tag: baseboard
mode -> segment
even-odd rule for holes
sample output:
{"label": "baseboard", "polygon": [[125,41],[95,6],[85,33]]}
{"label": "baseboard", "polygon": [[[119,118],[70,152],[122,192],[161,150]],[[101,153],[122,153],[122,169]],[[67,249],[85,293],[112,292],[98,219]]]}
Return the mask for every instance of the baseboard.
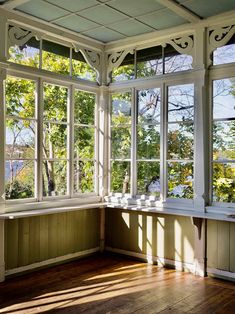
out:
{"label": "baseboard", "polygon": [[124,250],[110,247],[105,247],[105,250],[111,252],[129,256],[145,261],[152,264],[152,263],[156,263],[161,266],[173,268],[177,270],[186,271],[193,273],[195,273],[195,268],[194,264],[187,263],[168,259],[154,256],[146,254],[133,252],[131,251]]}
{"label": "baseboard", "polygon": [[212,277],[221,278],[219,279],[224,279],[232,281],[235,281],[235,272],[232,272],[221,270],[214,268],[208,268],[207,270],[207,274]]}
{"label": "baseboard", "polygon": [[44,267],[59,263],[60,263],[71,260],[81,257],[85,257],[86,256],[97,252],[100,251],[100,247],[96,247],[91,249],[79,252],[69,254],[50,259],[40,262],[35,263],[28,265],[15,268],[8,270],[5,271],[5,276],[8,276],[25,272]]}

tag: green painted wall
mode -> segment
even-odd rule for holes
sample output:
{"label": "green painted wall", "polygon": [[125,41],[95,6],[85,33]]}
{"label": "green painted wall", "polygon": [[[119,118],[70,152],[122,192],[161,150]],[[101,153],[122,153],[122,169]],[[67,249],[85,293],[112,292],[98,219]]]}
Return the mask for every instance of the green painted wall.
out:
{"label": "green painted wall", "polygon": [[87,209],[77,211],[25,218],[11,220],[7,220],[5,224],[5,256],[6,268],[7,270],[22,266],[23,266],[53,258],[94,248],[99,246],[99,232],[100,228],[99,223],[99,209]]}
{"label": "green painted wall", "polygon": [[226,271],[235,272],[235,223],[231,222],[227,222],[210,220],[209,219],[207,229],[207,241],[208,268],[215,268]]}
{"label": "green painted wall", "polygon": [[119,249],[131,251],[138,253],[147,254],[173,260],[189,263],[194,263],[194,229],[190,217],[184,217],[169,215],[132,212],[119,209],[110,209],[106,209],[106,246]]}

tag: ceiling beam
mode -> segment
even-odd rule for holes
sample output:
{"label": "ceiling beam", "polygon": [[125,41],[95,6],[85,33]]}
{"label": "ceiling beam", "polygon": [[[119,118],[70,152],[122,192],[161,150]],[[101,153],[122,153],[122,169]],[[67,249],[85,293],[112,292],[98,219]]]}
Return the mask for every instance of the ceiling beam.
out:
{"label": "ceiling beam", "polygon": [[15,8],[16,7],[25,3],[29,1],[30,0],[10,0],[6,2],[6,3],[1,6],[2,8],[10,10]]}
{"label": "ceiling beam", "polygon": [[160,4],[166,7],[178,15],[189,21],[189,22],[193,23],[197,22],[201,20],[198,16],[189,10],[177,3],[173,0],[157,0]]}

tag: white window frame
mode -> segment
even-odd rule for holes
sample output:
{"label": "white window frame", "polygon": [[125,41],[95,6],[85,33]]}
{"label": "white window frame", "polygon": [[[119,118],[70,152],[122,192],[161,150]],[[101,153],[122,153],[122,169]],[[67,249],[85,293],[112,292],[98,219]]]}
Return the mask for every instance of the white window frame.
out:
{"label": "white window frame", "polygon": [[[98,99],[99,88],[96,83],[78,79],[75,79],[51,72],[9,62],[9,67],[7,70],[7,76],[15,77],[21,79],[31,80],[36,82],[36,98],[35,102],[37,113],[38,127],[39,129],[35,147],[38,160],[37,167],[35,174],[35,184],[37,188],[35,190],[35,198],[19,199],[5,200],[5,212],[11,211],[24,210],[28,208],[47,208],[51,206],[61,206],[70,203],[82,203],[101,199],[98,194],[99,189],[98,182],[98,165],[99,161],[97,140],[99,131],[98,118],[99,104]],[[45,83],[57,85],[68,88],[68,96],[69,118],[67,122],[69,126],[68,129],[68,137],[72,139],[68,141],[68,155],[70,159],[68,170],[68,186],[69,191],[68,195],[62,196],[58,196],[42,197],[42,176],[38,173],[42,174],[42,152],[40,149],[42,142],[43,112],[43,84]],[[77,194],[73,193],[73,183],[72,166],[73,158],[71,158],[73,143],[72,141],[74,121],[70,121],[72,116],[72,110],[74,103],[72,96],[74,89],[94,94],[96,102],[94,115],[95,121],[95,144],[94,149],[95,161],[94,184],[94,192]]]}

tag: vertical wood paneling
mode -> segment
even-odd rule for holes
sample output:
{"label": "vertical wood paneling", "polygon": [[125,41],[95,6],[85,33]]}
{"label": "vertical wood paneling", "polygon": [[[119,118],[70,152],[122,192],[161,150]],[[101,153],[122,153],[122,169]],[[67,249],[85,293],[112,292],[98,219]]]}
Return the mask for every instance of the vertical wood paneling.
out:
{"label": "vertical wood paneling", "polygon": [[231,272],[235,272],[235,223],[231,222],[230,225],[230,270]]}
{"label": "vertical wood paneling", "polygon": [[175,260],[177,254],[177,260],[189,263],[193,263],[194,259],[194,229],[190,217],[183,217],[167,215],[160,215],[123,211],[119,209],[107,209],[106,218],[106,245],[114,248],[132,251],[138,253],[147,254],[164,258]]}
{"label": "vertical wood paneling", "polygon": [[18,267],[23,266],[72,253],[78,252],[96,247],[99,245],[99,209],[90,209],[78,211],[40,216],[36,217],[16,219],[6,221],[5,238],[5,251],[6,269],[12,269]]}
{"label": "vertical wood paneling", "polygon": [[31,217],[33,218],[29,218],[29,263],[33,263],[41,261],[40,260],[40,247],[39,243],[40,239],[40,217]]}
{"label": "vertical wood paneling", "polygon": [[42,261],[48,259],[48,215],[44,215],[46,216],[41,216],[39,217],[40,221],[40,244],[39,242],[40,250],[40,261]]}
{"label": "vertical wood paneling", "polygon": [[58,247],[57,228],[57,220],[58,214],[54,214],[52,215],[48,215],[48,257],[49,259],[54,258],[58,256]]}
{"label": "vertical wood paneling", "polygon": [[230,248],[229,227],[229,223],[227,222],[226,222],[219,221],[218,224],[218,268],[222,270],[229,271],[229,262],[230,258],[229,254]]}
{"label": "vertical wood paneling", "polygon": [[19,249],[18,253],[19,259],[19,265],[22,266],[29,264],[29,218],[22,218],[24,219],[19,219]]}
{"label": "vertical wood paneling", "polygon": [[9,221],[5,221],[5,232],[7,233],[5,239],[5,260],[7,261],[6,266],[7,269],[14,268],[18,267],[18,260],[19,240],[18,238],[19,234],[19,229],[18,231],[19,225],[19,220],[7,220]]}
{"label": "vertical wood paneling", "polygon": [[66,218],[66,213],[62,213],[58,215],[57,231],[58,247],[58,255],[61,256],[65,255],[66,253],[66,241],[67,243],[66,234],[67,223]]}
{"label": "vertical wood paneling", "polygon": [[217,240],[218,234],[218,222],[213,220],[209,220],[207,224],[207,261],[208,267],[213,268],[217,268],[218,266],[218,238]]}

